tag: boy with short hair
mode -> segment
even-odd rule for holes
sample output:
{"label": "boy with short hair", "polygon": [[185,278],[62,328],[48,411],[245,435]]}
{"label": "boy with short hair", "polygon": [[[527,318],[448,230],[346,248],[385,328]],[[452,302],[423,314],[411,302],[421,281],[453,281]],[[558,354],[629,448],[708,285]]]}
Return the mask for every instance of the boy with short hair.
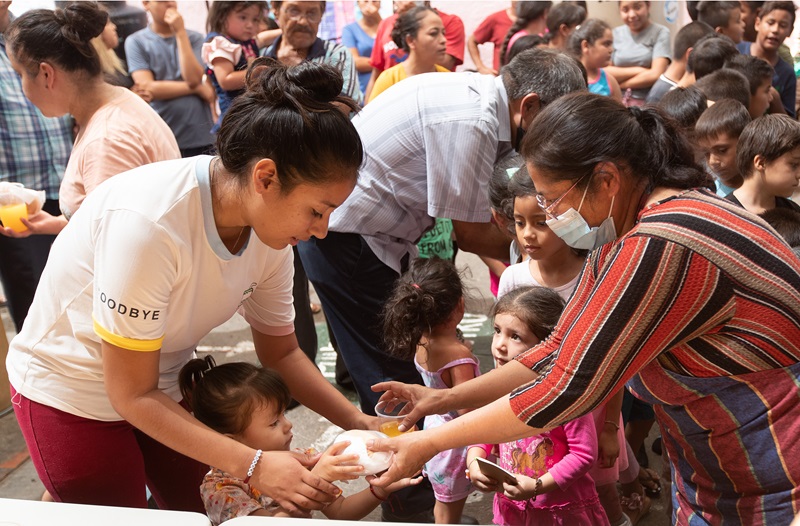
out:
{"label": "boy with short hair", "polygon": [[144,7],[151,15],[152,23],[147,27],[129,36],[124,43],[129,72],[138,87],[152,94],[151,106],[160,115],[173,131],[183,158],[209,152],[212,148],[213,137],[210,133],[213,122],[209,103],[214,99],[214,90],[203,82],[204,69],[201,63],[201,50],[204,38],[202,34],[186,29],[182,17],[176,8],[176,2],[143,1]]}
{"label": "boy with short hair", "polygon": [[724,99],[732,99],[740,102],[743,106],[748,107],[750,102],[750,86],[746,77],[740,72],[727,68],[723,68],[704,77],[695,84],[706,96],[710,104],[718,102]]}
{"label": "boy with short hair", "polygon": [[696,43],[706,36],[714,33],[713,29],[705,23],[696,21],[683,26],[676,35],[673,47],[673,60],[666,70],[652,86],[647,98],[647,103],[658,103],[667,92],[679,85],[679,81],[687,74],[687,63],[688,57]]}
{"label": "boy with short hair", "polygon": [[698,41],[689,55],[687,61],[687,71],[688,75],[683,78],[679,84],[682,87],[687,87],[705,76],[723,68],[725,63],[731,58],[739,54],[736,46],[731,39],[723,35],[717,33],[713,33],[702,38]]}
{"label": "boy with short hair", "polygon": [[713,28],[716,32],[727,36],[737,44],[742,41],[745,25],[742,15],[741,4],[737,1],[701,1],[698,6],[698,21],[704,22]]}
{"label": "boy with short hair", "polygon": [[756,118],[764,115],[772,102],[774,88],[772,88],[772,79],[774,72],[773,68],[766,62],[750,55],[740,55],[734,57],[726,63],[726,68],[732,69],[740,72],[747,78],[750,88],[750,103],[748,106],[751,118]]}
{"label": "boy with short hair", "polygon": [[800,206],[788,199],[800,183],[800,123],[786,115],[778,114],[771,114],[756,119],[746,126],[741,135],[737,147],[737,164],[743,180],[742,185],[726,198],[754,214],[761,214],[774,208],[789,208],[800,211]]}
{"label": "boy with short hair", "polygon": [[713,105],[702,114],[695,125],[694,138],[705,159],[706,168],[714,176],[717,194],[721,197],[726,196],[742,185],[742,179],[737,163],[737,146],[741,133],[751,120],[748,110],[740,103],[731,99],[725,99]]}
{"label": "boy with short hair", "polygon": [[796,79],[793,67],[780,58],[779,49],[784,40],[792,33],[795,20],[795,4],[790,1],[769,1],[764,3],[756,20],[755,27],[757,34],[755,42],[742,42],[736,46],[742,54],[754,56],[767,62],[774,68],[772,84],[779,94],[784,111],[793,118],[796,116],[795,106],[796,98]]}

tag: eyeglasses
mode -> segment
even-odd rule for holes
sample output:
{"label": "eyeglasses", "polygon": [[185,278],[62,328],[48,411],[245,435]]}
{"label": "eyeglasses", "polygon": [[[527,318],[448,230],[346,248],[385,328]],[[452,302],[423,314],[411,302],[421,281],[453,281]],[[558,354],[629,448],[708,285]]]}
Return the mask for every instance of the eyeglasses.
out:
{"label": "eyeglasses", "polygon": [[548,219],[556,219],[557,215],[554,212],[555,207],[584,179],[592,173],[592,171],[579,179],[565,192],[559,197],[551,201],[546,199],[542,194],[536,193],[535,196],[537,203],[543,211]]}
{"label": "eyeglasses", "polygon": [[304,17],[309,23],[316,23],[320,21],[322,17],[322,12],[318,10],[308,11],[301,11],[300,9],[294,8],[290,8],[285,12],[290,20],[297,21]]}

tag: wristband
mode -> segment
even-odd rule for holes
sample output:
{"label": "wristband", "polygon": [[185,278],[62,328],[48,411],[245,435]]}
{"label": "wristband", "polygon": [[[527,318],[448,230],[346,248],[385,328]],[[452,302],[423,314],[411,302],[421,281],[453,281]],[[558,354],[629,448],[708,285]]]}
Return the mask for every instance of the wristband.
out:
{"label": "wristband", "polygon": [[535,501],[538,494],[541,489],[542,485],[542,482],[540,478],[536,478],[532,498],[531,500]]}
{"label": "wristband", "polygon": [[258,449],[255,455],[247,472],[247,475],[243,481],[246,485],[253,475],[256,467],[260,459],[262,454],[262,450]]}
{"label": "wristband", "polygon": [[382,502],[386,501],[389,498],[387,497],[383,497],[385,498],[380,497],[376,492],[373,486],[371,485],[369,485],[369,489],[373,496],[377,499]]}
{"label": "wristband", "polygon": [[616,429],[614,430],[619,431],[620,427],[616,422],[609,420],[605,420],[604,424],[609,424],[611,425]]}

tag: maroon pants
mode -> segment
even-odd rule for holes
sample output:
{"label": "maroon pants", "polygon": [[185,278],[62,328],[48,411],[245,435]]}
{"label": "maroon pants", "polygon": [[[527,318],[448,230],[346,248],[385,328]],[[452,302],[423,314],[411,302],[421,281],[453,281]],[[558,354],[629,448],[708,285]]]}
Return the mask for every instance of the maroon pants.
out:
{"label": "maroon pants", "polygon": [[146,435],[125,421],[103,422],[76,416],[30,400],[15,391],[12,386],[11,393],[15,413],[36,470],[45,487],[56,501],[73,503],[141,508],[147,508],[145,485],[149,488],[160,509],[206,513],[198,490],[208,467],[167,447]]}

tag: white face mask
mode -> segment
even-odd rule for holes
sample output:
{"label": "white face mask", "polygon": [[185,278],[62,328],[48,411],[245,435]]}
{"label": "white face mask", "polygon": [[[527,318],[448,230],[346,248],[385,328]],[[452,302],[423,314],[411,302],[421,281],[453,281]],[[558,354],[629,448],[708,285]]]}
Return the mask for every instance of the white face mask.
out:
{"label": "white face mask", "polygon": [[555,218],[546,220],[546,223],[556,235],[572,248],[584,250],[592,250],[617,239],[617,235],[613,218],[610,213],[613,209],[614,197],[612,199],[608,217],[597,227],[590,227],[586,221],[579,213],[588,190],[588,184],[582,197],[578,210],[571,208]]}

